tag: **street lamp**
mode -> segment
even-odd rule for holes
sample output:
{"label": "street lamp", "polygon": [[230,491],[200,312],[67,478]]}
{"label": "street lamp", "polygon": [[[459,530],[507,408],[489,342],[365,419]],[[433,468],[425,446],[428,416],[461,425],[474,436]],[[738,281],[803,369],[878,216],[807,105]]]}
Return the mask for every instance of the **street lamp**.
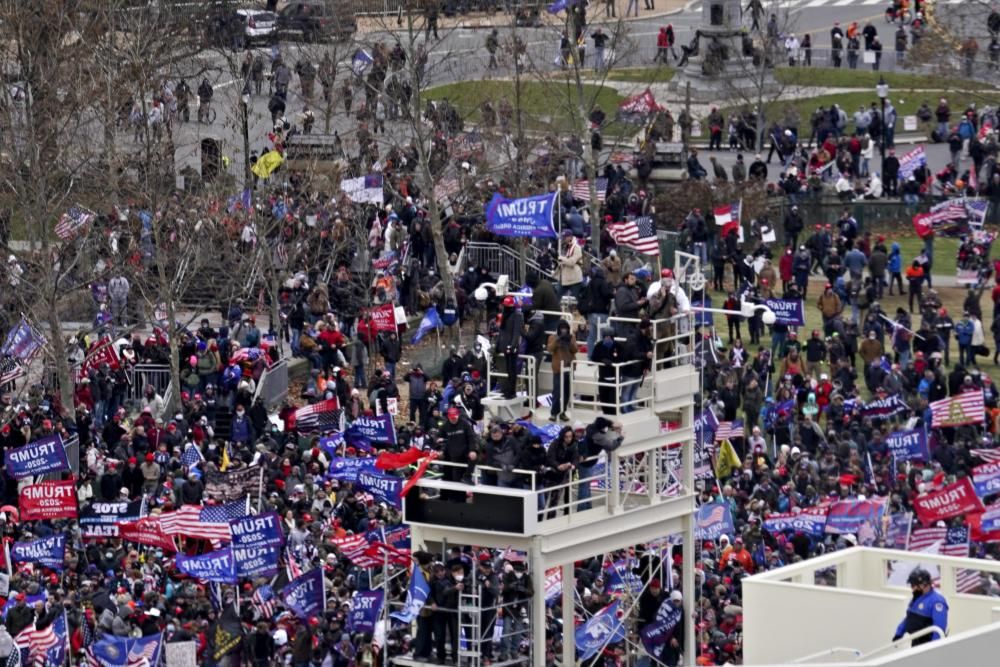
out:
{"label": "street lamp", "polygon": [[882,131],[880,144],[881,158],[881,167],[880,174],[881,178],[885,179],[886,138],[887,134],[887,129],[885,111],[886,103],[889,93],[889,85],[884,81],[884,76],[880,75],[880,79],[876,87],[876,92],[881,102],[881,125]]}

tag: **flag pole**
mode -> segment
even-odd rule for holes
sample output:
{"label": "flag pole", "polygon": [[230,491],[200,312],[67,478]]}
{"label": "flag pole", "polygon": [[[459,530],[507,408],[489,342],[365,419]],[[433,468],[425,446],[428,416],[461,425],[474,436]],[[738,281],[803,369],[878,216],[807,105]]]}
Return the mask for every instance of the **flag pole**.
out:
{"label": "flag pole", "polygon": [[[259,514],[262,510],[263,490],[263,473],[264,471],[263,466],[260,466],[259,486],[258,497],[257,510]],[[248,503],[249,501],[249,495],[248,497]]]}

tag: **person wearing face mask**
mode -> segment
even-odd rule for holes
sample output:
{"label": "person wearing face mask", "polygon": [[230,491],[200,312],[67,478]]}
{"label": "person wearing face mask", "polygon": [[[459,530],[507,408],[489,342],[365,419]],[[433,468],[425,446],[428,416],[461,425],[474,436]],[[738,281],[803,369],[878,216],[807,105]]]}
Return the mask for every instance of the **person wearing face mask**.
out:
{"label": "person wearing face mask", "polygon": [[[922,567],[918,567],[909,574],[907,581],[911,588],[912,598],[908,606],[906,615],[897,627],[893,641],[900,639],[906,634],[912,634],[934,625],[947,633],[948,627],[948,602],[933,586],[930,573]],[[943,638],[939,633],[934,632],[911,641],[913,647]]]}
{"label": "person wearing face mask", "polygon": [[243,405],[238,405],[231,424],[231,434],[230,438],[233,443],[239,443],[246,447],[256,439],[255,429],[253,424],[247,416],[246,411]]}
{"label": "person wearing face mask", "polygon": [[499,663],[518,657],[520,641],[526,630],[525,614],[529,613],[528,605],[534,594],[531,577],[526,575],[526,564],[522,561],[512,563],[508,562],[504,564],[504,573],[502,581],[502,598],[503,606],[497,615],[503,618],[504,627],[500,648]]}
{"label": "person wearing face mask", "polygon": [[514,297],[508,295],[503,298],[496,348],[498,357],[502,356],[504,363],[504,369],[505,375],[502,386],[503,397],[509,399],[514,398],[516,394],[517,368],[519,350],[524,323],[524,318],[521,312],[516,308]]}
{"label": "person wearing face mask", "polygon": [[436,657],[439,664],[445,664],[447,660],[445,642],[447,638],[452,658],[457,664],[458,652],[458,614],[459,598],[465,588],[465,574],[463,564],[455,563],[449,572],[443,565],[435,565],[434,578],[431,589],[434,607],[434,637]]}

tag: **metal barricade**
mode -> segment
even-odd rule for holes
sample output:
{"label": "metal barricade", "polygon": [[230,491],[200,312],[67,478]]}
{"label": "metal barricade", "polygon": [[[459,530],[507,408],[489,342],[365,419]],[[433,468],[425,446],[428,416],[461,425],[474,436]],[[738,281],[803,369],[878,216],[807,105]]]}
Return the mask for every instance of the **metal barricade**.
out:
{"label": "metal barricade", "polygon": [[[515,383],[515,391],[522,385],[528,397],[537,397],[537,369],[535,356],[520,354],[518,358],[518,365]],[[491,392],[496,382],[504,382],[508,376],[507,372],[498,368],[499,364],[491,363],[487,363],[487,387]]]}
{"label": "metal barricade", "polygon": [[264,370],[258,382],[253,399],[262,398],[266,407],[270,409],[284,401],[288,394],[289,377],[287,359],[282,359]]}
{"label": "metal barricade", "polygon": [[137,401],[142,398],[144,390],[147,385],[152,385],[157,394],[165,398],[168,385],[170,384],[170,366],[161,364],[138,364],[125,370],[130,382],[127,395],[128,401]]}

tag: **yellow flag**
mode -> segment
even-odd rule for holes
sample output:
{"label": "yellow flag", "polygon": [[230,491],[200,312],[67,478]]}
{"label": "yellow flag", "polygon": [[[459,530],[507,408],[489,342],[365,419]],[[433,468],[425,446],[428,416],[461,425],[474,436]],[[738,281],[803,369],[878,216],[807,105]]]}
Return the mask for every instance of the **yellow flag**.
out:
{"label": "yellow flag", "polygon": [[228,452],[228,445],[224,445],[223,448],[220,467],[220,472],[225,472],[231,463],[230,458]]}
{"label": "yellow flag", "polygon": [[730,477],[734,469],[738,469],[742,467],[742,463],[730,441],[727,439],[723,441],[718,453],[716,465],[716,473],[717,479],[721,482]]}
{"label": "yellow flag", "polygon": [[261,178],[266,178],[282,164],[284,160],[281,154],[276,151],[271,151],[259,157],[251,169],[254,174]]}

